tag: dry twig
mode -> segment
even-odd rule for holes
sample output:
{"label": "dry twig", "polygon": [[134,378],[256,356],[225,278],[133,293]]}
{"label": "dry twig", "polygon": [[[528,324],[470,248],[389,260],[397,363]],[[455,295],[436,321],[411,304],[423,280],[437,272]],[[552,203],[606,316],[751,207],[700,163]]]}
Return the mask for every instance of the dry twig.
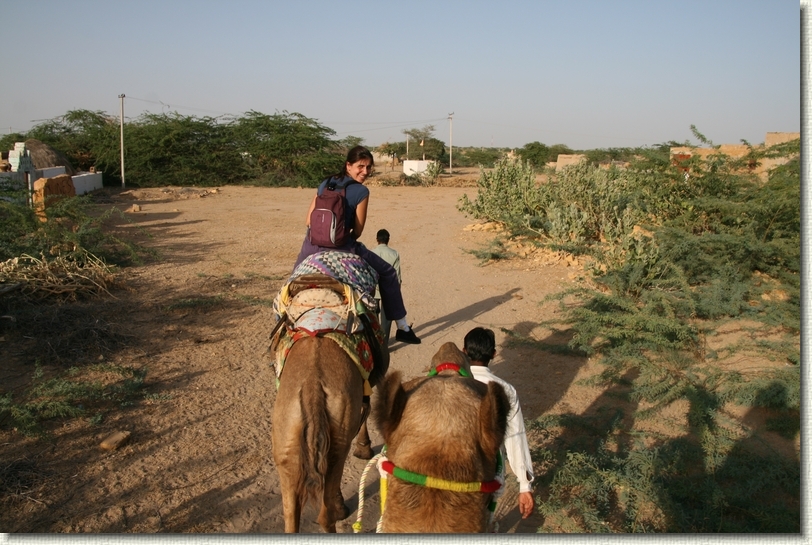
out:
{"label": "dry twig", "polygon": [[105,293],[112,296],[108,290],[115,278],[111,268],[97,257],[87,253],[83,263],[61,256],[49,261],[43,258],[38,259],[29,255],[23,255],[0,263],[0,284],[19,283],[21,291],[27,295],[42,298],[54,297],[75,300],[78,294],[98,295]]}

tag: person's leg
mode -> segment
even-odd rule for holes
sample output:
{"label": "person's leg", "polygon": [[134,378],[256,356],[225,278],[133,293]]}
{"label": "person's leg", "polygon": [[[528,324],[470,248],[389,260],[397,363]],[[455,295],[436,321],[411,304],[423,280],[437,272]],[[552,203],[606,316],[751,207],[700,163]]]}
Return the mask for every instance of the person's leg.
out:
{"label": "person's leg", "polygon": [[366,261],[379,275],[379,288],[381,296],[383,311],[388,319],[395,322],[397,327],[396,340],[411,344],[421,344],[420,340],[411,328],[406,320],[406,312],[396,271],[391,265],[374,253],[368,250],[364,245],[359,243],[356,247],[356,253]]}
{"label": "person's leg", "polygon": [[300,252],[292,269],[295,270],[301,262],[305,260],[308,256],[312,255],[321,251],[321,248],[312,244],[309,239],[309,235],[307,233],[301,246]]}
{"label": "person's leg", "polygon": [[388,346],[389,341],[391,333],[391,329],[392,321],[387,318],[385,313],[382,308],[380,311],[380,324],[381,328],[384,338],[384,345]]}
{"label": "person's leg", "polygon": [[356,253],[378,273],[379,277],[378,285],[381,295],[382,307],[388,319],[395,321],[406,317],[406,310],[404,305],[400,288],[400,284],[397,277],[397,273],[393,267],[379,256],[369,250],[361,244],[356,245]]}

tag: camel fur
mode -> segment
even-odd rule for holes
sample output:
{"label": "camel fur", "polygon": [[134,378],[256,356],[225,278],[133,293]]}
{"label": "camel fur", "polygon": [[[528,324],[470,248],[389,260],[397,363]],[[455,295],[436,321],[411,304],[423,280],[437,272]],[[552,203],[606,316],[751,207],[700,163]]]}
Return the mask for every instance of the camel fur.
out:
{"label": "camel fur", "polygon": [[[363,401],[364,389],[363,380],[354,362],[338,344],[326,338],[306,337],[295,343],[287,357],[284,372],[281,377],[274,407],[272,436],[274,461],[279,473],[286,532],[299,532],[302,508],[310,500],[320,505],[319,524],[325,532],[336,532],[336,522],[349,516],[341,491],[341,479],[345,462],[354,437],[358,435],[356,456],[370,458],[372,454],[365,418],[369,408]],[[384,350],[384,355],[388,366],[388,353]]]}
{"label": "camel fur", "polygon": [[[503,389],[498,383],[484,384],[448,369],[432,377],[420,377],[401,384],[401,372],[390,373],[381,385],[374,412],[387,446],[386,457],[396,466],[411,472],[455,482],[481,482],[493,480],[496,476],[498,451],[504,439],[510,403]],[[487,531],[490,518],[488,507],[493,495],[479,492],[456,492],[426,487],[389,476],[382,525],[382,532],[431,533],[471,533]],[[467,357],[452,343],[445,343],[432,360],[432,367],[447,362],[470,367]]]}

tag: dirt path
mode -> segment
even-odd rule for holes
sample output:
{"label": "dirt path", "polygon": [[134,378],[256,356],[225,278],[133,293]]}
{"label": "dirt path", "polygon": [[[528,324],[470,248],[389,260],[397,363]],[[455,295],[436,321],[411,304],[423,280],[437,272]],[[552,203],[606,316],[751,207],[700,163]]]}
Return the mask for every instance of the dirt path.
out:
{"label": "dirt path", "polygon": [[[178,188],[133,190],[111,197],[119,209],[141,208],[127,214],[135,222],[127,229],[160,254],[160,261],[126,271],[127,290],[92,311],[127,335],[127,343],[111,353],[86,356],[147,369],[147,399],[112,415],[97,427],[81,420],[54,430],[52,442],[43,442],[4,432],[0,438],[0,457],[5,460],[28,460],[38,476],[28,494],[0,517],[3,532],[208,532],[275,533],[283,530],[278,480],[271,456],[270,419],[275,393],[267,349],[272,298],[289,272],[302,241],[304,217],[313,189],[223,187],[215,192]],[[551,334],[536,325],[551,316],[552,306],[539,306],[540,300],[571,282],[566,264],[542,264],[524,260],[482,266],[470,252],[493,238],[491,233],[464,229],[473,222],[457,211],[456,204],[462,193],[475,194],[475,188],[373,187],[368,221],[362,241],[372,247],[376,230],[387,227],[402,260],[404,297],[413,326],[424,341],[420,346],[391,345],[392,365],[408,378],[424,373],[433,354],[447,340],[460,344],[467,330],[478,325],[495,329],[499,348],[493,370],[516,386],[526,419],[532,419],[553,408],[577,411],[589,405],[600,392],[581,388],[566,395],[577,375],[587,370],[587,362],[577,358],[543,354],[528,348],[502,348],[506,329],[542,339]],[[502,531],[535,532],[539,519],[520,520],[515,507],[515,482],[499,510]],[[352,510],[358,508],[358,480],[365,463],[351,458],[346,465],[343,491]],[[364,531],[373,531],[378,514],[377,477],[373,470],[368,487]],[[98,449],[100,440],[115,429],[133,432],[129,444],[109,453]],[[303,516],[302,532],[317,532],[316,512],[309,508]],[[339,526],[339,532],[351,532],[356,512]],[[381,438],[373,426],[373,447],[380,448]]]}

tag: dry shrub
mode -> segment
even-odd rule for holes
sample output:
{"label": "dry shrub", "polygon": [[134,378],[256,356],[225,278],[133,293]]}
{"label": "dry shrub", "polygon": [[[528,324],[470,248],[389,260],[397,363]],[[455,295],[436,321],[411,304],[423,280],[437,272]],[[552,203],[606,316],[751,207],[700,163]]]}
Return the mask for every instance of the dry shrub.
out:
{"label": "dry shrub", "polygon": [[75,301],[80,295],[110,295],[108,289],[114,282],[115,276],[111,268],[101,260],[89,253],[85,252],[81,261],[60,256],[49,261],[44,258],[40,259],[27,255],[13,258],[0,263],[0,284],[19,284],[23,294],[36,299],[58,298],[64,300]]}

